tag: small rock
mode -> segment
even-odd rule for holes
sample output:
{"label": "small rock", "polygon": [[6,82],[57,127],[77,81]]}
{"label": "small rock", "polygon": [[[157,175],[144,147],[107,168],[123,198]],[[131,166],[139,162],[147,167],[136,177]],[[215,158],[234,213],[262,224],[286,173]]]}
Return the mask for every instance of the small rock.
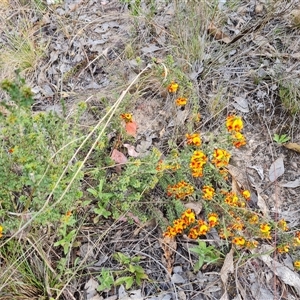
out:
{"label": "small rock", "polygon": [[185,283],[185,279],[181,276],[180,275],[175,273],[176,274],[173,274],[171,279],[173,283]]}

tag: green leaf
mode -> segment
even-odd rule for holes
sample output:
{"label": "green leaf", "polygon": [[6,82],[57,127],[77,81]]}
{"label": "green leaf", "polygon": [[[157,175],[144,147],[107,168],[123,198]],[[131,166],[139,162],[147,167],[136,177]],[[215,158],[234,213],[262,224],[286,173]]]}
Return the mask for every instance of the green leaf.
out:
{"label": "green leaf", "polygon": [[103,268],[101,271],[101,276],[97,276],[97,278],[100,283],[100,284],[97,289],[99,291],[103,291],[107,289],[110,289],[113,284],[114,284],[114,280],[113,276],[112,276],[110,271]]}
{"label": "green leaf", "polygon": [[115,281],[115,285],[117,286],[122,284],[125,283],[125,287],[127,290],[131,288],[134,282],[134,280],[132,276],[124,276],[119,278]]}
{"label": "green leaf", "polygon": [[103,207],[98,207],[100,208],[96,208],[95,207],[94,212],[100,216],[105,216],[103,217],[108,218],[111,214],[111,212],[107,210]]}

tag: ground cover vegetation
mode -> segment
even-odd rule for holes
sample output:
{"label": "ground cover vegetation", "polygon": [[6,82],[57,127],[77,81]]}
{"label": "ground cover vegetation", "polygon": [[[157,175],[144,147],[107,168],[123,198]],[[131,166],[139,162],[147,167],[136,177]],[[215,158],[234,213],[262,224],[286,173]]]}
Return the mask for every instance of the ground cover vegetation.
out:
{"label": "ground cover vegetation", "polygon": [[[285,173],[282,158],[270,162],[268,182],[255,183],[255,179],[241,180],[241,169],[246,167],[235,162],[245,161],[259,148],[255,140],[262,131],[254,123],[265,124],[270,113],[270,124],[264,128],[271,147],[277,151],[291,151],[299,156],[299,84],[291,72],[298,64],[289,65],[285,74],[279,58],[300,59],[295,50],[299,45],[295,42],[294,48],[275,53],[264,37],[274,35],[280,41],[285,33],[292,41],[299,31],[298,10],[293,2],[263,2],[253,6],[236,1],[186,1],[101,1],[104,16],[110,14],[104,9],[113,7],[125,14],[130,31],[120,54],[116,50],[91,56],[85,49],[85,58],[69,67],[58,65],[62,74],[57,75],[54,68],[47,73],[54,81],[39,87],[41,61],[49,59],[42,71],[61,58],[67,65],[67,58],[56,48],[54,52],[47,52],[53,45],[42,33],[48,26],[53,34],[58,33],[74,42],[94,20],[80,25],[81,32],[71,32],[71,27],[64,25],[64,18],[92,13],[90,2],[33,1],[3,1],[1,5],[9,17],[2,15],[2,21],[9,28],[1,31],[2,46],[0,56],[1,76],[0,139],[0,263],[4,271],[0,276],[0,299],[102,299],[113,297],[132,299],[179,299],[181,291],[187,299],[209,299],[242,295],[243,299],[258,299],[265,291],[253,283],[260,273],[254,267],[262,267],[273,275],[269,278],[268,289],[277,280],[283,284],[273,290],[274,299],[284,299],[279,294],[299,295],[300,247],[300,228],[296,209],[293,218],[284,213],[285,208],[278,193],[278,178]],[[249,64],[258,57],[260,64],[247,74],[252,86],[247,92],[238,89],[244,73],[231,79],[229,63],[236,72],[242,67],[242,54],[235,55],[238,50],[245,51],[242,44],[235,44],[251,31],[253,35],[266,24],[266,29],[254,43],[257,47],[249,54]],[[223,31],[229,14],[240,14],[242,9],[253,10],[258,17],[254,24],[236,29],[234,37]],[[86,72],[90,72],[92,90],[107,88],[109,95],[100,92],[97,104],[91,104],[86,93],[82,99],[73,84]],[[105,74],[94,64],[102,56],[112,75],[99,86],[94,77]],[[219,274],[221,287],[205,296],[206,287],[201,286],[201,277],[207,283],[215,282],[216,278],[209,279],[211,273]],[[292,23],[287,31],[284,25],[273,26],[271,21],[285,14],[292,16]],[[271,195],[275,203],[272,211],[261,195],[270,185],[276,186]],[[246,270],[251,289],[240,283],[234,271]],[[250,105],[245,99],[252,95],[255,99],[266,98],[267,105],[254,102]],[[41,109],[46,98],[54,97],[53,109]],[[119,76],[119,66],[134,69],[132,73]],[[17,19],[8,12],[13,4],[18,4]],[[285,187],[298,188],[297,178],[286,183]],[[298,168],[300,162],[299,157],[286,154]],[[165,50],[156,56],[157,46],[149,41],[153,40]],[[92,49],[103,42],[98,41],[89,43]],[[272,69],[267,59],[274,59],[276,66]],[[147,134],[151,125],[160,127]],[[145,41],[148,48],[139,50]],[[225,75],[213,78],[223,70]],[[162,25],[159,16],[167,19]],[[17,25],[17,32],[8,29]],[[169,121],[161,126],[163,117]],[[236,24],[228,24],[232,31]],[[68,53],[76,61],[76,54]],[[39,24],[31,25],[32,18]],[[154,107],[150,114],[147,107]],[[292,194],[297,201],[297,192]]]}

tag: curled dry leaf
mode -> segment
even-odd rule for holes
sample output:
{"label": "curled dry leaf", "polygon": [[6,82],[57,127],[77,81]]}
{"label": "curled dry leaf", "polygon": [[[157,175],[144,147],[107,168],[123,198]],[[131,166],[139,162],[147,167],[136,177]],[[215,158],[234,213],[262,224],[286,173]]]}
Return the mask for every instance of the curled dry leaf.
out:
{"label": "curled dry leaf", "polygon": [[138,157],[140,154],[139,153],[135,151],[135,147],[133,145],[127,144],[123,144],[124,147],[127,148],[128,152],[128,155],[132,157]]}
{"label": "curled dry leaf", "polygon": [[288,143],[283,145],[285,148],[286,146],[286,148],[297,152],[300,153],[300,145],[296,143]]}
{"label": "curled dry leaf", "polygon": [[212,23],[210,23],[207,30],[209,34],[215,38],[217,40],[219,40],[227,44],[231,42],[230,36],[229,38],[226,34],[225,34]]}

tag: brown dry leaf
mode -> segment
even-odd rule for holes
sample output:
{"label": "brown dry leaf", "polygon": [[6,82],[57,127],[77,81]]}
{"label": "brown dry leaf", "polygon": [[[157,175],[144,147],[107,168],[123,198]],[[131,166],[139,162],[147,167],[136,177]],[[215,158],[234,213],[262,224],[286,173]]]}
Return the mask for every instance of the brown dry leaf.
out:
{"label": "brown dry leaf", "polygon": [[171,274],[173,269],[173,264],[175,259],[175,255],[174,255],[177,248],[177,243],[175,239],[176,238],[164,237],[161,239],[159,239],[160,244],[164,254],[163,255],[162,261],[165,265],[168,272]]}
{"label": "brown dry leaf", "polygon": [[248,190],[250,190],[250,186],[249,186],[247,177],[246,172],[247,171],[243,170],[242,169],[229,164],[227,167],[229,173],[232,177],[232,180],[235,180],[238,184],[239,187]]}
{"label": "brown dry leaf", "polygon": [[207,30],[209,34],[215,38],[217,40],[219,40],[227,44],[231,42],[231,41],[230,37],[225,34],[212,23],[210,23]]}
{"label": "brown dry leaf", "polygon": [[283,145],[285,148],[286,146],[286,148],[297,152],[300,153],[300,145],[296,143],[288,143]]}

